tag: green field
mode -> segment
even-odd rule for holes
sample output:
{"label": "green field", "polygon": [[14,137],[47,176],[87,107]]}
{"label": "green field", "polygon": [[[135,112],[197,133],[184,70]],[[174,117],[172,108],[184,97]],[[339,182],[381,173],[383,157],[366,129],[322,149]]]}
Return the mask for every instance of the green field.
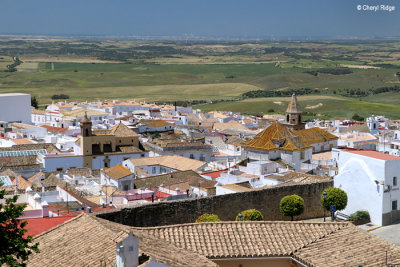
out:
{"label": "green field", "polygon": [[73,100],[83,101],[87,100],[122,99],[133,99],[151,102],[159,101],[170,102],[181,100],[199,100],[230,99],[235,98],[242,93],[251,90],[257,90],[258,88],[249,84],[233,83],[219,83],[217,84],[200,84],[178,85],[135,86],[125,87],[110,87],[88,88],[76,88],[72,87],[64,89],[57,89],[57,87],[45,90],[39,87],[31,88],[10,88],[2,89],[1,92],[6,93],[18,92],[31,94],[35,96],[39,99],[41,104],[51,103],[51,96],[55,94],[66,94],[73,97]]}
{"label": "green field", "polygon": [[[34,40],[0,38],[0,93],[19,92],[29,93],[37,97],[41,105],[50,104],[52,95],[65,94],[72,100],[87,100],[123,98],[151,101],[199,100],[210,101],[229,99],[237,101],[211,103],[197,106],[206,110],[217,109],[238,111],[248,113],[264,113],[271,109],[277,112],[284,112],[284,106],[272,102],[284,102],[288,100],[274,100],[270,98],[243,99],[242,94],[254,90],[281,91],[305,88],[318,92],[319,96],[304,96],[304,107],[308,106],[313,107],[306,110],[310,116],[339,116],[348,117],[357,111],[361,115],[380,114],[398,118],[399,114],[400,93],[384,93],[367,96],[373,89],[400,85],[400,41],[370,41],[258,42],[216,42],[210,41],[189,43],[161,41],[64,40],[60,39]],[[4,72],[7,65],[13,63],[12,58],[21,56],[22,64],[16,67],[16,72]],[[346,97],[350,89],[366,92],[362,98]],[[319,71],[324,69],[339,70],[345,68],[352,71],[346,74],[334,74]]]}
{"label": "green field", "polygon": [[[400,119],[400,105],[391,103],[382,103],[368,102],[361,99],[357,99],[333,96],[298,96],[298,100],[306,119],[309,118],[330,118],[335,117],[346,118],[350,118],[356,113],[365,117],[372,115],[383,115],[395,119]],[[221,102],[213,104],[204,104],[195,106],[195,108],[199,108],[205,111],[209,111],[218,110],[223,111],[227,110],[250,114],[284,113],[290,100],[290,97],[273,97],[267,98],[248,99],[240,101],[230,102]],[[267,112],[273,108],[274,112]]]}
{"label": "green field", "polygon": [[4,70],[6,70],[8,64],[9,65],[13,63],[12,57],[8,56],[1,56],[0,54],[0,72]]}
{"label": "green field", "polygon": [[[171,64],[163,65],[143,64],[95,63],[24,63],[18,66],[18,71],[13,73],[0,72],[0,91],[7,92],[21,90],[34,94],[41,90],[39,102],[44,103],[48,101],[48,96],[55,94],[62,93],[70,95],[71,99],[81,99],[83,90],[85,97],[94,98],[129,97],[136,97],[150,100],[153,97],[139,89],[144,86],[160,95],[164,95],[163,99],[173,101],[178,94],[180,99],[200,99],[205,96],[209,99],[238,97],[244,92],[257,89],[280,90],[291,88],[306,88],[318,89],[329,94],[336,90],[348,88],[358,88],[362,90],[382,86],[392,85],[398,82],[394,69],[381,69],[355,70],[350,74],[342,75],[320,74],[317,77],[303,72],[303,68],[288,69],[276,67],[273,63],[263,64]],[[205,85],[206,90],[215,91],[214,93],[204,93],[196,90],[190,90],[191,85]],[[182,86],[177,90],[173,89],[175,85],[186,85],[188,90],[181,94]],[[229,84],[233,87],[219,86],[215,84]],[[162,90],[159,86],[169,85]]]}

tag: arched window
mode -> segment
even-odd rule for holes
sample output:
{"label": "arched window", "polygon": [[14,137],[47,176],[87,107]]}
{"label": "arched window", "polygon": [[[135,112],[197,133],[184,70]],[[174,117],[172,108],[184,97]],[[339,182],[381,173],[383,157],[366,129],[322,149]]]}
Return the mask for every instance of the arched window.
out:
{"label": "arched window", "polygon": [[289,113],[286,118],[286,121],[289,122]]}
{"label": "arched window", "polygon": [[89,136],[89,129],[85,129],[85,136]]}

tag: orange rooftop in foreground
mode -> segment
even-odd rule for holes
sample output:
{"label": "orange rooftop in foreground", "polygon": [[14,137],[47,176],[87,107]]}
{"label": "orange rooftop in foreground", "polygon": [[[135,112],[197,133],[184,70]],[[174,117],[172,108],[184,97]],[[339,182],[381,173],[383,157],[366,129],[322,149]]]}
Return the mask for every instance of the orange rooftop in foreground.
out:
{"label": "orange rooftop in foreground", "polygon": [[348,152],[364,156],[377,159],[384,160],[400,160],[400,157],[379,152],[372,150],[359,150],[349,149],[345,149],[346,152]]}

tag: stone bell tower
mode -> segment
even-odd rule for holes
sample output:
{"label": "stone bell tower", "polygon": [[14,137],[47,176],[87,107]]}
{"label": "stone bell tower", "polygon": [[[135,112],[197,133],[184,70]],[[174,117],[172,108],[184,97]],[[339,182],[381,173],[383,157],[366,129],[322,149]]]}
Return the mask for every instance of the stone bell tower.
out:
{"label": "stone bell tower", "polygon": [[285,126],[286,126],[294,130],[301,130],[305,129],[305,125],[302,121],[302,112],[298,103],[297,98],[295,94],[293,94],[291,100],[285,113]]}
{"label": "stone bell tower", "polygon": [[91,168],[92,166],[92,156],[91,158],[92,152],[92,136],[93,138],[92,129],[92,123],[90,119],[88,118],[86,112],[85,115],[83,119],[82,119],[80,123],[81,133],[80,143],[81,151],[81,155],[83,155],[83,167]]}
{"label": "stone bell tower", "polygon": [[85,115],[83,119],[82,119],[80,123],[81,133],[81,137],[88,137],[92,136],[92,123],[90,119],[88,119],[87,114],[86,112]]}

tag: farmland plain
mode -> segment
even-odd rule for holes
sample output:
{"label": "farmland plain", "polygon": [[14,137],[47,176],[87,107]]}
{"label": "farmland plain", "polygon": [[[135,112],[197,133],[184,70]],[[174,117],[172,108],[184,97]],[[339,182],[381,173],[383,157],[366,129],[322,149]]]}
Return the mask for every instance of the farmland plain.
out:
{"label": "farmland plain", "polygon": [[[287,98],[252,98],[264,96],[261,92],[277,92],[286,97],[289,91],[308,89],[307,94],[299,97],[301,104],[310,117],[322,117],[331,116],[350,117],[357,112],[365,116],[371,113],[380,114],[395,118],[400,118],[400,92],[394,87],[400,85],[400,41],[322,41],[306,42],[294,41],[290,42],[230,41],[195,41],[187,43],[176,41],[153,41],[49,39],[45,40],[9,38],[2,38],[0,42],[0,92],[27,92],[37,97],[42,106],[49,104],[53,95],[66,94],[72,100],[88,100],[122,98],[161,102],[186,101],[191,105],[194,100],[206,102],[196,106],[205,110],[221,109],[256,114],[270,111],[283,112],[285,104],[280,105],[273,102],[287,103]],[[13,64],[13,57],[18,57],[22,63],[12,72],[6,71],[8,65]],[[249,98],[243,94],[251,91],[261,91]]]}

